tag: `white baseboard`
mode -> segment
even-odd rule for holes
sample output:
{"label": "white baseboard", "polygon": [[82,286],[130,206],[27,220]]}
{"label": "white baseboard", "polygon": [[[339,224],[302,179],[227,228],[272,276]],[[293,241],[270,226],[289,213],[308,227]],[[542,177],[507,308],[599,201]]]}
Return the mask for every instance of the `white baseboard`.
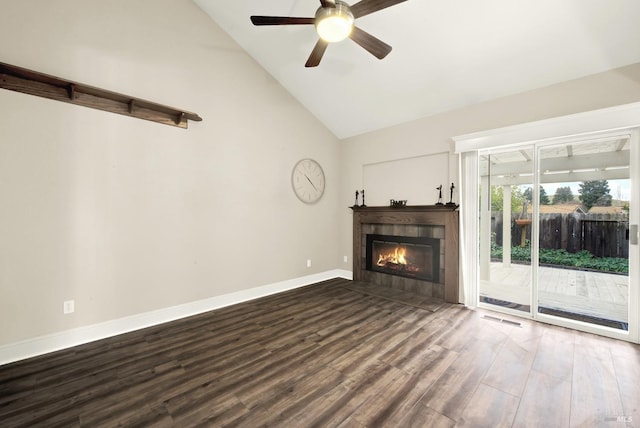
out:
{"label": "white baseboard", "polygon": [[353,273],[354,272],[341,269],[336,269],[334,272],[336,273],[336,277],[339,277],[344,279],[351,280],[353,279]]}
{"label": "white baseboard", "polygon": [[6,364],[28,358],[83,344],[148,327],[258,298],[301,287],[334,278],[352,279],[352,272],[340,269],[328,271],[245,290],[179,305],[73,329],[38,337],[6,345],[0,347],[0,365]]}

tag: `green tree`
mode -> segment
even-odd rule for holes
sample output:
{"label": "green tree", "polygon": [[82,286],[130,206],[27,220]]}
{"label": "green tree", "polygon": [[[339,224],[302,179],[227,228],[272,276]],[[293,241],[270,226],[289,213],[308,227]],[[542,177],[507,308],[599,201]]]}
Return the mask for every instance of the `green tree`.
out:
{"label": "green tree", "polygon": [[595,203],[594,206],[611,206],[612,204],[612,196],[609,194],[605,195],[603,195],[598,198]]}
{"label": "green tree", "polygon": [[557,188],[555,193],[553,197],[553,204],[558,204],[566,202],[570,202],[574,200],[574,196],[569,186],[563,186]]}
{"label": "green tree", "polygon": [[[539,200],[540,204],[545,205],[546,205],[550,204],[550,201],[545,189],[540,184],[539,189]],[[523,195],[523,196],[528,202],[532,203],[533,201],[532,189],[533,188],[529,187],[524,190]]]}
{"label": "green tree", "polygon": [[588,209],[599,204],[606,204],[601,206],[611,206],[611,198],[609,194],[610,191],[607,180],[588,180],[590,181],[585,181],[579,184],[579,189],[580,197],[579,197],[582,202]]}
{"label": "green tree", "polygon": [[549,205],[551,202],[548,195],[547,194],[545,189],[541,186],[540,187],[540,194],[539,196],[540,200],[540,204],[547,205]]}
{"label": "green tree", "polygon": [[[503,186],[491,186],[491,207],[492,211],[503,211]],[[523,203],[525,199],[522,190],[517,186],[511,186],[511,212],[521,212]]]}

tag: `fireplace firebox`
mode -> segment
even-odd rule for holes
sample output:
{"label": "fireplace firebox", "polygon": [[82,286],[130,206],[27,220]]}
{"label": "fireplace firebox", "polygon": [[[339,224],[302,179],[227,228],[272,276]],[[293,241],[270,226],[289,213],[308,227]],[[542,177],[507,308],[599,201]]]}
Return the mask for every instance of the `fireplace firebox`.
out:
{"label": "fireplace firebox", "polygon": [[366,234],[366,269],[371,271],[438,283],[440,267],[440,240],[424,237],[412,237],[374,234]]}

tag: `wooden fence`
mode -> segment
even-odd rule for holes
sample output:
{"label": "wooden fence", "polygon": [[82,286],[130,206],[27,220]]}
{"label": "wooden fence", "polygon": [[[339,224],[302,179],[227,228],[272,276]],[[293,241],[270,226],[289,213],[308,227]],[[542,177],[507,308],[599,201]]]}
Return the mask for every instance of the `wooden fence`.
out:
{"label": "wooden fence", "polygon": [[[608,257],[629,258],[629,227],[628,216],[619,214],[585,214],[579,213],[559,214],[541,214],[539,227],[540,243],[540,248],[553,249],[564,249],[571,253],[587,250],[597,257]],[[492,212],[492,232],[497,245],[502,245],[502,212]],[[521,227],[514,222],[521,215],[517,213],[512,215],[511,227],[512,245],[520,245],[521,239]],[[531,241],[531,225],[526,226],[526,239]]]}

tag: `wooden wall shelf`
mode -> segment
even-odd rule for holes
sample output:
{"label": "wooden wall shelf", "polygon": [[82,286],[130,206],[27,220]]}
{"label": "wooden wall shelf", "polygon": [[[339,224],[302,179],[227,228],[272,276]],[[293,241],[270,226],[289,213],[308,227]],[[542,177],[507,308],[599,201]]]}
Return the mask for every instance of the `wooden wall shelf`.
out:
{"label": "wooden wall shelf", "polygon": [[188,125],[188,120],[201,121],[201,117],[194,113],[126,95],[98,88],[0,62],[0,88],[42,97],[54,100],[110,112],[187,129]]}

